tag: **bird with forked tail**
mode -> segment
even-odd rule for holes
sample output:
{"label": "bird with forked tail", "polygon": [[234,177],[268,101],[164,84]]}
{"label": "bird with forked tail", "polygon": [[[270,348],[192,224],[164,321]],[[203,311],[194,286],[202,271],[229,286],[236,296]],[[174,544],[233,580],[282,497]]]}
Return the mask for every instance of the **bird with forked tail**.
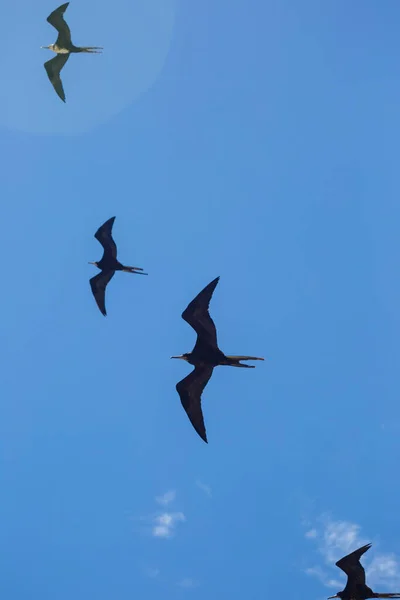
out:
{"label": "bird with forked tail", "polygon": [[142,268],[136,267],[126,266],[120,263],[117,259],[117,248],[112,236],[112,229],[115,217],[112,217],[103,224],[96,232],[94,236],[101,244],[104,250],[102,259],[97,262],[88,262],[98,267],[102,272],[90,279],[90,283],[93,295],[100,310],[103,315],[107,316],[105,305],[105,291],[107,285],[114,275],[116,271],[120,271],[143,275],[147,275]]}
{"label": "bird with forked tail", "polygon": [[99,53],[104,48],[91,46],[80,47],[76,46],[72,43],[70,30],[68,25],[65,21],[63,16],[69,4],[69,1],[54,10],[48,17],[47,20],[58,32],[58,36],[56,42],[47,46],[41,48],[50,49],[58,55],[51,59],[44,64],[48,77],[56,92],[63,102],[67,101],[60,76],[60,72],[68,60],[71,53]]}
{"label": "bird with forked tail", "polygon": [[376,593],[366,585],[366,580],[365,571],[360,562],[360,557],[371,547],[370,543],[363,546],[342,558],[336,562],[336,566],[346,573],[348,579],[346,586],[342,591],[333,596],[329,597],[330,599],[339,598],[342,600],[366,600],[370,598],[380,598],[384,599],[395,598],[400,598],[400,593]]}
{"label": "bird with forked tail", "polygon": [[195,369],[186,377],[177,384],[176,388],[184,408],[194,428],[201,438],[207,443],[207,437],[201,405],[201,395],[211,376],[215,367],[222,365],[245,368],[254,368],[254,365],[241,364],[241,360],[265,360],[257,357],[225,355],[218,347],[216,330],[215,325],[209,313],[209,304],[215,288],[219,280],[218,276],[202,290],[189,304],[181,316],[197,332],[197,341],[191,353],[170,357],[185,360],[190,364],[194,365]]}

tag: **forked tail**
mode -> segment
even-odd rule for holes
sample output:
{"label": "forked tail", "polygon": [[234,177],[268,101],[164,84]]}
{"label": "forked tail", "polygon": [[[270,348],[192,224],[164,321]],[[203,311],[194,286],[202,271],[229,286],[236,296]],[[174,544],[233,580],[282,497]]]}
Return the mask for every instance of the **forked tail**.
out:
{"label": "forked tail", "polygon": [[124,266],[123,271],[131,273],[139,274],[144,275],[148,275],[148,273],[143,272],[143,269],[138,267]]}
{"label": "forked tail", "polygon": [[102,51],[103,47],[81,47],[80,50],[81,52],[92,53],[101,53],[101,49]]}
{"label": "forked tail", "polygon": [[264,358],[249,356],[244,356],[226,355],[226,357],[230,362],[228,363],[229,365],[230,366],[246,368],[255,368],[255,366],[253,365],[249,365],[240,363],[241,360],[264,360]]}

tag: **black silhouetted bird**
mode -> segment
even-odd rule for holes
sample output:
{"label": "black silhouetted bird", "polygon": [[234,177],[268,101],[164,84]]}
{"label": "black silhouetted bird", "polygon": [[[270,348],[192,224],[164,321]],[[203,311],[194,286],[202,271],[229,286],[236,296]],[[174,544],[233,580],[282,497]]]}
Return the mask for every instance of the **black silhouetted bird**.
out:
{"label": "black silhouetted bird", "polygon": [[371,546],[371,544],[367,544],[347,555],[336,562],[337,566],[346,573],[348,579],[345,589],[328,598],[339,598],[342,600],[365,600],[369,598],[400,598],[400,593],[376,593],[366,585],[366,580],[365,571],[360,562],[360,558]]}
{"label": "black silhouetted bird", "polygon": [[45,63],[44,66],[50,81],[59,97],[65,102],[65,94],[60,76],[60,72],[67,61],[71,53],[98,53],[103,47],[78,47],[73,44],[71,40],[71,33],[69,27],[65,21],[63,16],[69,4],[69,1],[56,9],[48,16],[47,20],[58,32],[58,36],[56,42],[48,46],[42,46],[42,48],[50,49],[58,55]]}
{"label": "black silhouetted bird", "polygon": [[218,348],[216,327],[208,311],[211,297],[219,280],[218,276],[200,292],[182,314],[182,318],[197,332],[197,340],[192,352],[170,358],[182,359],[195,366],[194,370],[186,377],[177,384],[176,388],[184,408],[195,430],[203,440],[207,442],[206,432],[201,405],[201,395],[213,372],[214,367],[223,365],[246,368],[254,368],[253,365],[240,364],[240,360],[265,360],[261,358],[250,356],[238,356],[226,355]]}
{"label": "black silhouetted bird", "polygon": [[99,274],[90,279],[90,283],[93,294],[97,304],[103,315],[106,316],[105,299],[105,291],[107,285],[114,275],[116,271],[121,271],[143,275],[147,275],[142,268],[122,265],[117,259],[117,248],[112,236],[112,228],[116,217],[112,217],[103,224],[96,232],[94,236],[101,244],[104,250],[102,259],[98,262],[88,262],[102,270]]}

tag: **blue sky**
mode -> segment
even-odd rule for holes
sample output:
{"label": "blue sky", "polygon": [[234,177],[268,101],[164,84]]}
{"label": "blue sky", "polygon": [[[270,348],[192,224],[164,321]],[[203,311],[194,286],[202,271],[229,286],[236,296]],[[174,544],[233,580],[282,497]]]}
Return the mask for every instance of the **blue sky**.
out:
{"label": "blue sky", "polygon": [[[86,599],[231,598],[291,595],[321,600],[341,589],[343,579],[333,562],[365,541],[374,542],[365,559],[371,582],[379,591],[400,591],[398,503],[400,317],[398,141],[400,137],[400,6],[397,0],[334,0],[227,1],[117,0],[111,3],[72,0],[66,15],[76,44],[104,46],[104,55],[71,57],[62,74],[68,102],[63,105],[50,86],[42,63],[52,55],[39,47],[56,39],[45,18],[57,6],[44,0],[0,5],[2,90],[0,94],[0,135],[3,239],[1,346],[0,490],[0,593],[9,599]],[[209,444],[200,441],[181,407],[174,385],[189,372],[188,365],[168,358],[192,349],[196,335],[179,316],[190,300],[218,274],[221,278],[210,305],[223,352],[266,357],[254,370],[217,369],[202,398]],[[101,247],[93,236],[98,226],[115,214],[114,236],[123,262],[145,268],[148,278],[116,274],[107,291],[108,318],[101,317],[87,283],[97,270],[87,262],[101,258]]]}

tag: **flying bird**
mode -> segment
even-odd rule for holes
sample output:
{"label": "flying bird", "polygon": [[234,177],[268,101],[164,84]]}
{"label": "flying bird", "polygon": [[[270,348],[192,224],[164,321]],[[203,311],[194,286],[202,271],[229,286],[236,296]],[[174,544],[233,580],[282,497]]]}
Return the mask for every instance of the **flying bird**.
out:
{"label": "flying bird", "polygon": [[48,17],[47,20],[58,32],[58,36],[56,42],[48,46],[42,46],[41,48],[49,49],[56,53],[56,57],[51,59],[44,64],[48,77],[56,92],[63,102],[66,100],[62,82],[60,76],[60,72],[68,60],[71,53],[100,53],[103,47],[79,47],[74,45],[71,40],[71,33],[69,27],[65,21],[63,16],[69,4],[69,1],[54,10]]}
{"label": "flying bird", "polygon": [[201,438],[207,443],[207,437],[201,405],[201,396],[204,389],[212,375],[214,367],[221,365],[246,368],[254,368],[254,365],[241,364],[240,360],[265,360],[261,358],[250,356],[238,356],[226,355],[218,348],[216,328],[208,310],[210,301],[215,288],[219,280],[218,276],[202,290],[190,303],[182,314],[182,318],[197,332],[197,340],[192,352],[178,356],[174,356],[170,358],[182,359],[193,365],[195,369],[175,386],[183,406],[194,428]]}
{"label": "flying bird", "polygon": [[92,278],[90,280],[91,289],[97,304],[103,315],[106,316],[105,299],[105,291],[107,285],[114,275],[116,271],[121,271],[143,275],[147,275],[142,268],[122,265],[117,259],[117,248],[112,236],[112,228],[116,217],[112,217],[103,224],[96,232],[94,236],[100,243],[103,247],[104,251],[102,259],[97,262],[88,262],[100,268],[101,272]]}
{"label": "flying bird", "polygon": [[376,593],[366,585],[366,580],[365,571],[360,562],[360,558],[372,545],[369,543],[347,555],[336,562],[336,566],[346,573],[348,579],[345,589],[328,598],[339,598],[342,600],[365,600],[369,598],[400,598],[400,593]]}

